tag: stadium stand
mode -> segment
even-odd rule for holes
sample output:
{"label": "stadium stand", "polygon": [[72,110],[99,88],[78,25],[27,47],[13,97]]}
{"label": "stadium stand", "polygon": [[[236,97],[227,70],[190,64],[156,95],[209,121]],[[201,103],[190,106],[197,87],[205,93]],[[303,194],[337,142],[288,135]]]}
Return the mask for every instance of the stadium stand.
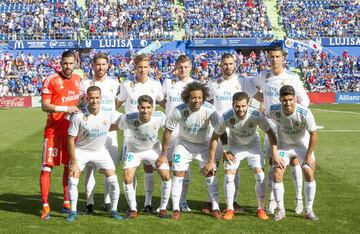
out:
{"label": "stadium stand", "polygon": [[292,38],[336,37],[357,37],[360,35],[359,14],[360,6],[358,1],[343,1],[345,0],[337,1],[327,0],[323,1],[307,0],[277,0],[277,4],[280,10],[282,19],[288,36]]}
{"label": "stadium stand", "polygon": [[149,0],[137,0],[123,1],[118,4],[116,1],[106,0],[102,0],[92,1],[88,0],[87,3],[88,8],[84,14],[85,27],[87,34],[87,38],[94,39],[106,38],[109,39],[132,39],[132,38],[160,40],[169,40],[173,39],[174,23],[175,19],[172,10],[173,9],[171,1],[165,0],[157,0],[153,1]]}
{"label": "stadium stand", "polygon": [[184,26],[187,39],[197,38],[232,37],[251,38],[249,37],[266,38],[273,38],[273,34],[271,32],[271,25],[268,17],[266,13],[266,8],[264,5],[262,0],[256,1],[246,0],[248,1],[232,1],[226,0],[222,1],[208,0],[200,1],[202,2],[191,0],[184,0],[185,8],[185,22]]}

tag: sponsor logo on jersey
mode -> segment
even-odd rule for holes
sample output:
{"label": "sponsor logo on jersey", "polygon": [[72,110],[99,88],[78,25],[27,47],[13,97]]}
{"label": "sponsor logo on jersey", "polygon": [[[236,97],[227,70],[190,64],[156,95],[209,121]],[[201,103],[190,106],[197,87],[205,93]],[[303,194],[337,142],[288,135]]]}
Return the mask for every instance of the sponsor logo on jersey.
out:
{"label": "sponsor logo on jersey", "polygon": [[270,72],[269,71],[266,75],[266,80],[268,80],[271,76]]}

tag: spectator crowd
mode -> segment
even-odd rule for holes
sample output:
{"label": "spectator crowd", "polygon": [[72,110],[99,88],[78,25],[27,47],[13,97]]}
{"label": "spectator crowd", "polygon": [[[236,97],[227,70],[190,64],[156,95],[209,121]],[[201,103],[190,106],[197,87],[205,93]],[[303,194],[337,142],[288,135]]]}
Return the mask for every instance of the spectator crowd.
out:
{"label": "spectator crowd", "polygon": [[330,0],[321,1],[309,0],[277,0],[277,4],[280,10],[281,19],[282,20],[288,36],[293,38],[335,37],[360,37],[360,26],[359,22],[360,12],[360,6],[357,0],[336,1]]}
{"label": "spectator crowd", "polygon": [[295,62],[298,68],[300,68],[304,78],[307,89],[311,92],[360,92],[360,56],[349,56],[348,51],[344,51],[340,56],[331,54],[330,51],[314,51],[310,53],[306,51],[302,52],[296,49],[295,56]]}

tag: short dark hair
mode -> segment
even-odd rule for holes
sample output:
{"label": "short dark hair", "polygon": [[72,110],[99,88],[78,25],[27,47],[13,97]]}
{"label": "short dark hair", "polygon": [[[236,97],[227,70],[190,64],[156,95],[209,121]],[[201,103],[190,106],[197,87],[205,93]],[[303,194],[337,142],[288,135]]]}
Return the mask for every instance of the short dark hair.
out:
{"label": "short dark hair", "polygon": [[61,60],[63,60],[65,58],[74,57],[75,61],[77,57],[77,56],[75,51],[73,50],[67,50],[69,51],[64,51],[61,56]]}
{"label": "short dark hair", "polygon": [[87,94],[89,94],[89,92],[98,91],[99,91],[101,95],[101,89],[97,86],[93,86],[95,85],[88,87],[87,90]]}
{"label": "short dark hair", "polygon": [[282,52],[283,55],[285,55],[285,52],[281,46],[274,46],[270,48],[269,52],[274,51],[278,51]]}
{"label": "short dark hair", "polygon": [[234,94],[232,100],[233,104],[236,101],[240,101],[246,99],[248,104],[249,102],[249,97],[247,93],[243,92],[238,92]]}
{"label": "short dark hair", "polygon": [[288,85],[284,85],[283,88],[282,86],[279,92],[280,93],[280,97],[283,97],[289,95],[295,96],[295,88],[294,90],[293,86]]}
{"label": "short dark hair", "polygon": [[107,54],[103,53],[98,53],[94,55],[93,62],[94,63],[99,59],[105,59],[107,63],[109,63],[109,59]]}
{"label": "short dark hair", "polygon": [[221,63],[224,59],[231,58],[234,60],[234,56],[230,53],[224,53],[221,58]]}
{"label": "short dark hair", "polygon": [[148,95],[141,95],[138,99],[138,105],[140,105],[144,102],[148,102],[149,103],[153,106],[154,103],[152,97]]}
{"label": "short dark hair", "polygon": [[206,84],[198,82],[199,81],[195,81],[190,83],[185,86],[183,92],[181,93],[181,97],[183,101],[183,102],[188,103],[190,97],[190,93],[193,91],[197,91],[198,90],[202,91],[203,97],[203,101],[207,100],[209,96],[209,89],[206,85]]}

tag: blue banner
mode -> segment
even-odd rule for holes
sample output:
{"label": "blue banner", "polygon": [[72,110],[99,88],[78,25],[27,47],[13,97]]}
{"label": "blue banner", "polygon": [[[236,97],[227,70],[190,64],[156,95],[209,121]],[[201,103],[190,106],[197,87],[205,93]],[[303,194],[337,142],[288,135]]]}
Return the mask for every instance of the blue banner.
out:
{"label": "blue banner", "polygon": [[87,48],[100,49],[123,48],[143,48],[147,46],[151,43],[151,40],[131,40],[109,39],[98,39],[96,40],[81,40],[78,44],[78,41],[74,40],[36,40],[31,41],[23,40],[9,41],[8,44],[9,49],[17,50],[38,49],[64,49]]}
{"label": "blue banner", "polygon": [[82,40],[80,44],[80,48],[91,48],[96,49],[117,48],[143,48],[150,44],[152,40],[137,40],[139,39],[134,40],[130,40],[112,39],[99,39],[97,40]]}
{"label": "blue banner", "polygon": [[360,93],[356,92],[357,93],[345,92],[337,92],[336,95],[336,103],[360,103]]}
{"label": "blue banner", "polygon": [[328,47],[347,46],[360,46],[360,37],[347,37],[339,38],[335,37],[333,38],[314,38],[313,40],[318,44],[322,46]]}
{"label": "blue banner", "polygon": [[267,40],[269,39],[253,38],[224,38],[222,39],[197,39],[191,40],[188,46],[189,47],[220,47],[224,48],[243,47],[256,47],[263,46],[265,47],[272,46],[279,43],[275,40],[273,39]]}
{"label": "blue banner", "polygon": [[63,49],[76,48],[77,46],[77,41],[75,40],[36,40],[31,41],[21,40],[18,40],[14,41],[9,41],[8,43],[9,49],[17,50],[22,49]]}

